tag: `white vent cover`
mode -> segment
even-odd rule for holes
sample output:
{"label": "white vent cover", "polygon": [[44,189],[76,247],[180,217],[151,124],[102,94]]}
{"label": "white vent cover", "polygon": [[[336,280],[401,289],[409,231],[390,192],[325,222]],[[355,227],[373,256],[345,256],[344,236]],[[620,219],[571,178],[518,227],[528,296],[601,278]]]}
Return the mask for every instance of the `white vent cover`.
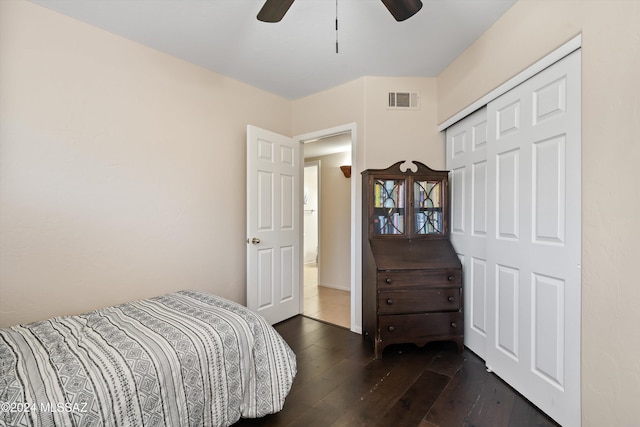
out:
{"label": "white vent cover", "polygon": [[389,92],[388,97],[388,109],[409,109],[416,110],[419,108],[418,103],[419,98],[418,93],[414,92]]}

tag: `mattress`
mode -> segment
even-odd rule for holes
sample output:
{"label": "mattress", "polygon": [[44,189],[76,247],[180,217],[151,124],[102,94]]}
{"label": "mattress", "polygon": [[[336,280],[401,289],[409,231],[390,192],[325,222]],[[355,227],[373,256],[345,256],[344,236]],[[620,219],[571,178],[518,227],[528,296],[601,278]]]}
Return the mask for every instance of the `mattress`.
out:
{"label": "mattress", "polygon": [[296,373],[296,356],[275,329],[262,318],[245,307],[217,296],[195,291],[183,291],[97,310],[83,315],[61,317],[0,330],[0,426],[229,426],[241,418],[256,418],[281,410]]}

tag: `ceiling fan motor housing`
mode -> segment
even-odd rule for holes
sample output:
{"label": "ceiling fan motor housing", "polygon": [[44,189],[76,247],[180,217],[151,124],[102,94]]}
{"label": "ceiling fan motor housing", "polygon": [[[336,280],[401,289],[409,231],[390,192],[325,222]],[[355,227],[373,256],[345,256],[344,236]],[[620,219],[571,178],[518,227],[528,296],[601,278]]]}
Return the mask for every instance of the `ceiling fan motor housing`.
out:
{"label": "ceiling fan motor housing", "polygon": [[[257,19],[264,22],[272,23],[281,21],[295,0],[266,0],[263,6],[257,15]],[[398,22],[406,20],[416,14],[422,7],[422,0],[381,0],[392,15]]]}

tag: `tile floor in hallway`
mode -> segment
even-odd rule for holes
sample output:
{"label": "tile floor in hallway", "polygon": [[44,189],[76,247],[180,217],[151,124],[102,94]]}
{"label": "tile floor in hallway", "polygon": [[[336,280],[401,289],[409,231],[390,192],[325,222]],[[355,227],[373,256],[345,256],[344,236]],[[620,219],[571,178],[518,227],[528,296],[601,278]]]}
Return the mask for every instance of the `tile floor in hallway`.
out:
{"label": "tile floor in hallway", "polygon": [[350,292],[339,290],[317,285],[318,281],[318,271],[317,264],[305,264],[304,269],[304,315],[316,319],[350,329]]}

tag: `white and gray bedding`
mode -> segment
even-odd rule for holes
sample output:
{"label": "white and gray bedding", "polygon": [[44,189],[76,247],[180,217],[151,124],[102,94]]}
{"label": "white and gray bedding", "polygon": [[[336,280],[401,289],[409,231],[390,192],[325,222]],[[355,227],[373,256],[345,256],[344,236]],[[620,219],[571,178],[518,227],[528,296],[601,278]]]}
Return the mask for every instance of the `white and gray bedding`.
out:
{"label": "white and gray bedding", "polygon": [[184,291],[98,310],[82,315],[56,318],[26,325],[20,325],[0,331],[0,426],[229,426],[241,418],[255,418],[281,410],[296,373],[296,359],[289,346],[265,320],[239,304],[209,294],[193,291]]}

